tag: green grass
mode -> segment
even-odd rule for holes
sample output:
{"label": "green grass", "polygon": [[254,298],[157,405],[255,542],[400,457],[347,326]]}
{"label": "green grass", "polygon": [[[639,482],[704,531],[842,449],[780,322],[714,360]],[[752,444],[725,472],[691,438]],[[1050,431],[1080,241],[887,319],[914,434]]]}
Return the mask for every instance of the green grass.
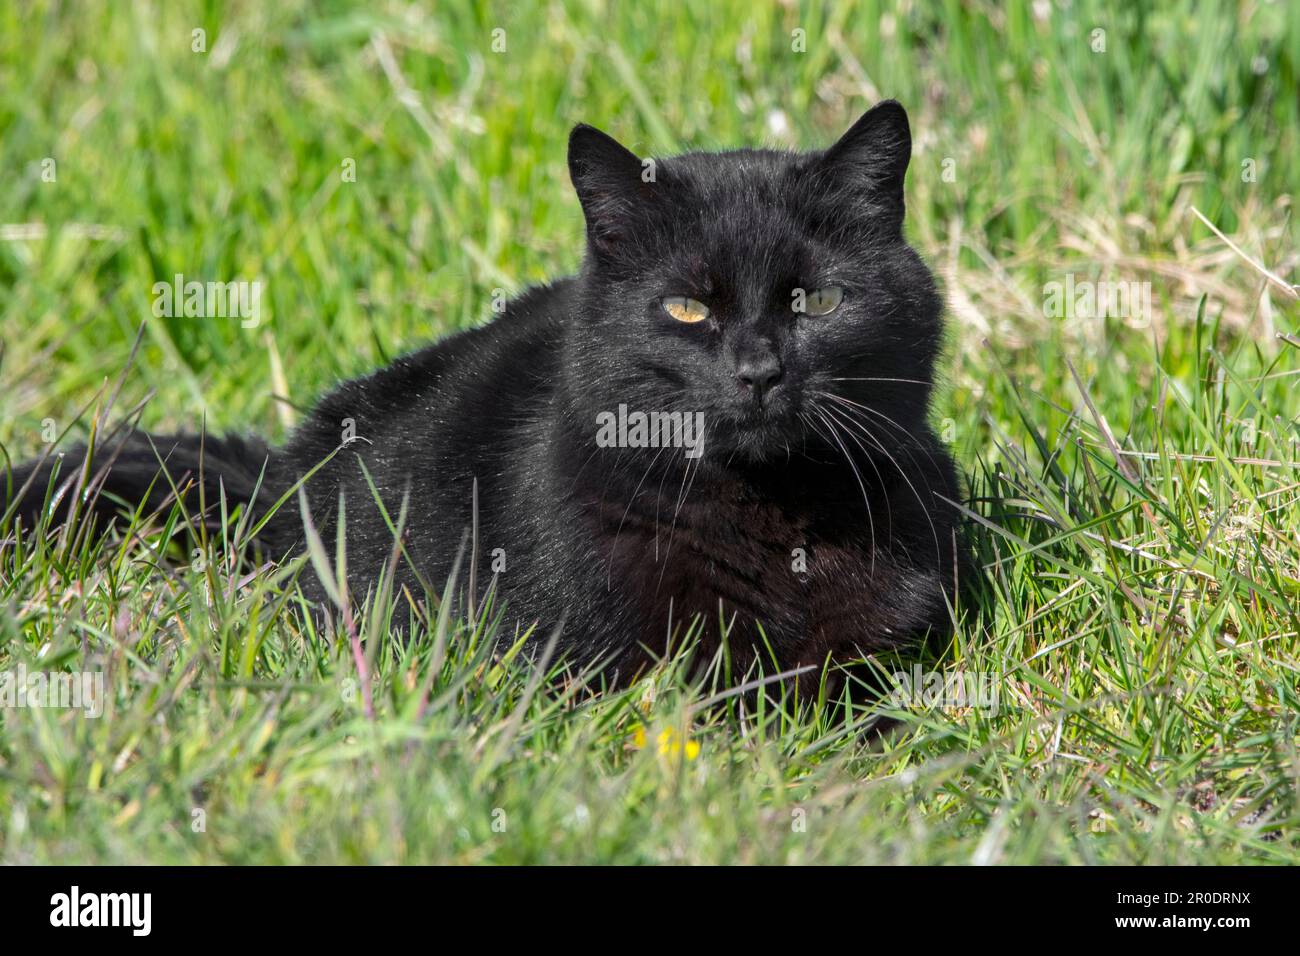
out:
{"label": "green grass", "polygon": [[[736,697],[709,707],[671,665],[626,691],[595,697],[537,682],[523,662],[490,657],[491,616],[430,626],[407,646],[316,632],[293,611],[292,567],[239,580],[212,545],[202,561],[157,549],[160,520],[95,546],[65,534],[45,542],[0,531],[0,670],[102,671],[109,699],[100,719],[65,710],[0,708],[0,862],[1297,862],[1300,770],[1300,307],[1199,221],[1193,206],[1251,257],[1291,282],[1299,255],[1290,203],[1300,175],[1300,7],[1291,3],[1072,4],[1039,18],[1047,4],[770,4],[714,1],[684,4],[364,3],[29,3],[0,5],[0,441],[13,459],[40,453],[47,429],[84,438],[145,329],[115,406],[118,416],[147,398],[145,427],[253,428],[277,439],[322,389],[433,337],[485,320],[493,295],[574,269],[583,229],[563,160],[569,126],[592,121],[645,154],[698,146],[827,144],[879,96],[908,106],[917,144],[908,182],[909,233],[946,284],[953,341],[937,417],[965,471],[989,583],[981,622],[969,614],[945,654],[925,666],[997,679],[998,709],[907,706],[893,735],[864,738],[833,707],[752,709]],[[203,279],[264,279],[269,318],[253,330],[231,320],[150,317],[152,284],[177,272]],[[1152,282],[1152,322],[1046,319],[1042,287],[1066,277]],[[193,28],[207,29],[207,53],[191,52]],[[806,53],[791,51],[793,29],[806,30]]]}

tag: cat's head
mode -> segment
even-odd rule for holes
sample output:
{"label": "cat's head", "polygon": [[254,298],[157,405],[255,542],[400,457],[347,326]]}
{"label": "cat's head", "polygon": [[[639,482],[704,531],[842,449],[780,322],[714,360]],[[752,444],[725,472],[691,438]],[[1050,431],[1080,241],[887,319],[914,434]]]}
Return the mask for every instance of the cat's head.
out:
{"label": "cat's head", "polygon": [[634,411],[702,413],[707,435],[706,456],[740,463],[775,459],[852,432],[865,451],[873,452],[869,439],[848,422],[868,423],[867,434],[887,446],[923,422],[940,335],[941,304],[929,271],[903,238],[904,180],[912,145],[906,113],[898,103],[886,100],[867,112],[829,150],[809,152],[742,150],[643,160],[597,129],[580,124],[570,135],[568,165],[587,223],[587,244],[568,349],[568,374],[583,415],[611,411],[621,404]]}

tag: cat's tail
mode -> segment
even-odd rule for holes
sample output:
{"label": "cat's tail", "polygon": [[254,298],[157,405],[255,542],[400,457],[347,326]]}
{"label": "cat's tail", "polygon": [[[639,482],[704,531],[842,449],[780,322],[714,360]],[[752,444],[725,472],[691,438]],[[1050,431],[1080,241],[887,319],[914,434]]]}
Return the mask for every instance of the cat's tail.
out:
{"label": "cat's tail", "polygon": [[240,505],[266,510],[275,503],[272,451],[264,441],[253,437],[147,433],[135,430],[122,437],[109,439],[93,451],[87,467],[87,446],[81,445],[20,465],[8,474],[0,462],[0,527],[8,524],[7,517],[31,530],[45,517],[51,526],[65,523],[73,516],[98,515],[101,527],[125,509],[165,513],[179,500],[191,521],[213,527],[220,523],[223,494],[228,512]]}

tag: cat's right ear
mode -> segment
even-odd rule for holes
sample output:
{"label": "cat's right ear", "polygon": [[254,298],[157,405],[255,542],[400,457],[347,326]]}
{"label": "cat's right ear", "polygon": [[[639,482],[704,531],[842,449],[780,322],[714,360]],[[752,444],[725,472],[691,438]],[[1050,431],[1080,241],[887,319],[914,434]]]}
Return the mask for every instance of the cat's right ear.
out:
{"label": "cat's right ear", "polygon": [[637,207],[652,197],[652,182],[643,177],[644,165],[642,160],[604,132],[585,124],[578,124],[571,132],[568,149],[568,163],[570,175],[584,212],[589,243],[599,251],[614,252],[626,235],[626,231]]}

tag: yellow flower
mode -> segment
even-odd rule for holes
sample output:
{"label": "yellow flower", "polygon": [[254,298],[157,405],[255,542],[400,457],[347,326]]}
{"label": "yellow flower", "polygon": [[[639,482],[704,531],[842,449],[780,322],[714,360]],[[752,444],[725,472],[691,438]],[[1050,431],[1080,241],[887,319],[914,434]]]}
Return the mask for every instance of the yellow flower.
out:
{"label": "yellow flower", "polygon": [[[701,752],[701,745],[696,741],[687,739],[684,744],[679,740],[676,731],[670,728],[662,731],[656,736],[657,753],[662,756],[671,756],[684,755],[686,760],[695,760]],[[639,725],[632,731],[632,743],[638,749],[644,749],[647,743],[647,734],[644,725]]]}
{"label": "yellow flower", "polygon": [[698,742],[687,739],[684,744],[678,741],[676,732],[670,728],[661,732],[657,738],[659,755],[675,756],[683,752],[687,760],[693,760],[697,758],[700,752],[700,746]]}

